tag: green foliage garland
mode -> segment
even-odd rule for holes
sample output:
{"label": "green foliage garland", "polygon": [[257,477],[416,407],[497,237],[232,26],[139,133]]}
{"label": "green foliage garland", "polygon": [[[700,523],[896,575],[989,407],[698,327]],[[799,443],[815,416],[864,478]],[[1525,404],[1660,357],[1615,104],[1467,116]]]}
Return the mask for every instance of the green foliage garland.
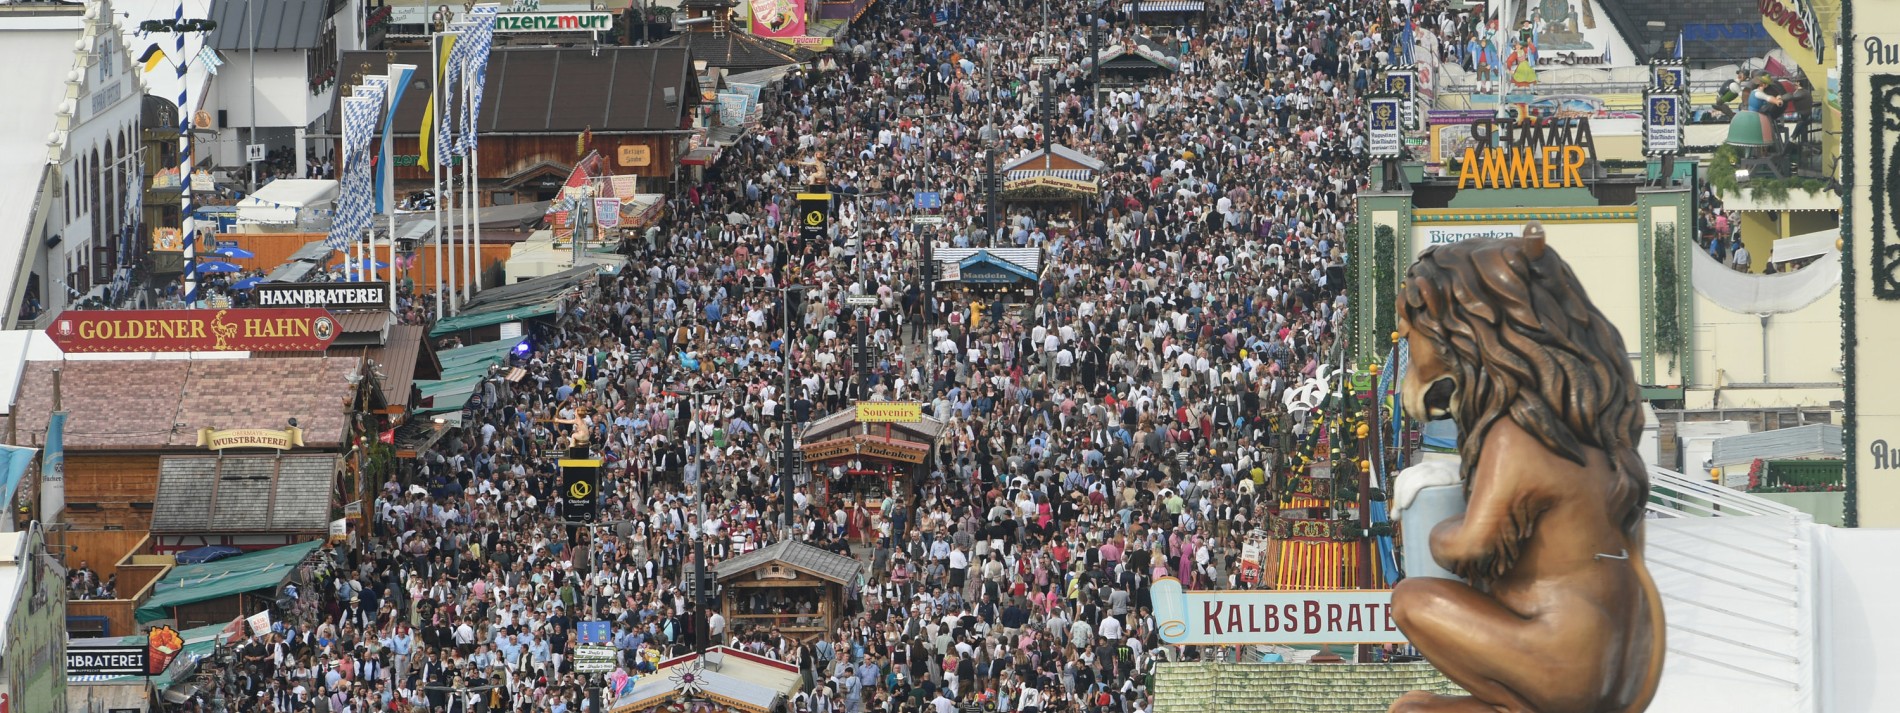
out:
{"label": "green foliage garland", "polygon": [[1652,251],[1654,285],[1652,297],[1657,353],[1671,355],[1670,364],[1672,371],[1681,353],[1683,340],[1677,307],[1678,283],[1676,225],[1672,223],[1659,223],[1654,228]]}
{"label": "green foliage garland", "polygon": [[[1796,176],[1787,178],[1751,177],[1745,186],[1751,200],[1766,202],[1785,202],[1794,190],[1812,193],[1827,190],[1827,182],[1821,179]],[[1716,149],[1709,162],[1707,169],[1708,182],[1721,194],[1736,195],[1745,187],[1737,181],[1736,170],[1740,153],[1732,146],[1724,145]]]}
{"label": "green foliage garland", "polygon": [[1374,286],[1371,296],[1376,317],[1374,332],[1377,343],[1372,347],[1375,352],[1382,351],[1383,344],[1396,330],[1395,302],[1396,298],[1396,235],[1392,226],[1380,225],[1375,228],[1373,264]]}

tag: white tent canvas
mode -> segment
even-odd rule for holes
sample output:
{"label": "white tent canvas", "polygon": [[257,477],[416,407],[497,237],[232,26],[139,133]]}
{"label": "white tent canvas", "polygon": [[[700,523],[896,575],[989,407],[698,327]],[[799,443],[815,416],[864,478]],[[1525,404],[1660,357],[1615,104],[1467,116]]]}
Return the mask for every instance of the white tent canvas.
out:
{"label": "white tent canvas", "polygon": [[319,223],[326,223],[339,192],[338,181],[311,179],[278,179],[262,187],[237,205],[238,224],[246,225],[315,227]]}

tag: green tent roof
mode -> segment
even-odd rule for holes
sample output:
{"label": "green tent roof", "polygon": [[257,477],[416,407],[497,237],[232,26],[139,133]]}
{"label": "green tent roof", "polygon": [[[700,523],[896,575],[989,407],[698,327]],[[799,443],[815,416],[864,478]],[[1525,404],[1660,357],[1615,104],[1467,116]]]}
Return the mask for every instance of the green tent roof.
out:
{"label": "green tent roof", "polygon": [[466,405],[490,367],[503,361],[527,337],[518,337],[438,352],[437,356],[440,363],[443,378],[438,380],[419,380],[415,382],[424,400],[434,399],[431,405],[418,409],[419,414],[459,411]]}
{"label": "green tent roof", "polygon": [[172,617],[171,607],[214,599],[239,593],[276,588],[284,583],[307,555],[322,544],[321,539],[304,543],[251,553],[209,563],[177,566],[153,587],[153,593],[135,613],[140,624]]}
{"label": "green tent roof", "polygon": [[558,309],[561,298],[557,297],[543,302],[519,306],[513,306],[486,312],[471,312],[439,320],[429,333],[433,337],[438,337],[466,330],[514,321],[519,321],[554,314]]}

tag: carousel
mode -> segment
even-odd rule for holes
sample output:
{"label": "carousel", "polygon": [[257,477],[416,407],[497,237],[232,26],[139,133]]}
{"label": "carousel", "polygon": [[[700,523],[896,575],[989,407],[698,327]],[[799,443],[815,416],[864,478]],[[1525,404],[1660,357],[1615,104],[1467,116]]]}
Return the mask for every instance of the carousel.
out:
{"label": "carousel", "polygon": [[702,653],[694,653],[656,662],[654,671],[640,676],[628,693],[613,703],[611,713],[639,713],[646,710],[661,713],[779,713],[787,709],[786,704],[801,687],[803,680],[796,666],[723,646],[715,646]]}
{"label": "carousel", "polygon": [[864,542],[875,538],[885,502],[901,508],[909,498],[912,480],[927,472],[929,459],[944,423],[923,413],[920,402],[862,402],[819,419],[806,428],[799,440],[801,455],[812,475],[813,501],[829,512],[846,513],[849,537]]}

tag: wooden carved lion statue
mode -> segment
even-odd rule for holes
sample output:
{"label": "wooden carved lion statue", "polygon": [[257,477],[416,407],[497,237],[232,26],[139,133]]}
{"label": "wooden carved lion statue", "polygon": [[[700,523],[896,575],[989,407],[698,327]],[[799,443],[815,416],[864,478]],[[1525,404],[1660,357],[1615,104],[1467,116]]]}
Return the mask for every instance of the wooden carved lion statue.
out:
{"label": "wooden carved lion statue", "polygon": [[1410,269],[1397,303],[1399,334],[1408,341],[1412,366],[1402,382],[1404,409],[1417,420],[1451,418],[1458,426],[1466,511],[1435,526],[1428,541],[1433,560],[1465,581],[1427,577],[1405,578],[1393,591],[1393,614],[1401,629],[1430,662],[1471,696],[1450,698],[1415,690],[1391,705],[1391,711],[1462,711],[1562,713],[1641,712],[1650,704],[1663,669],[1665,627],[1662,603],[1642,558],[1648,473],[1635,448],[1643,427],[1636,383],[1619,333],[1590,301],[1567,263],[1546,247],[1542,225],[1530,223],[1523,238],[1465,241],[1429,249]]}

